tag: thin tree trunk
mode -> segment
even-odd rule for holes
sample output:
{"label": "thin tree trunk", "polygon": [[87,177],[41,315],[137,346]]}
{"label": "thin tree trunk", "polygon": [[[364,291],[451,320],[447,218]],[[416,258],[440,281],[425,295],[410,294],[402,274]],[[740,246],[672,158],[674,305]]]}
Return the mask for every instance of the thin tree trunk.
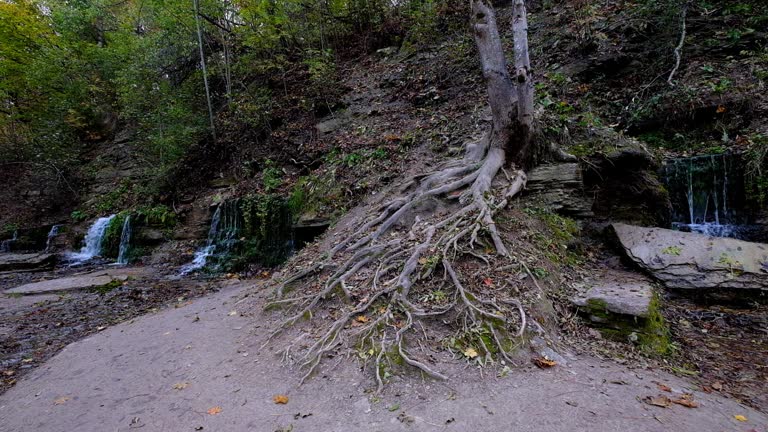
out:
{"label": "thin tree trunk", "polygon": [[514,42],[515,75],[515,85],[517,89],[518,101],[518,120],[513,138],[517,142],[512,148],[517,152],[511,155],[512,160],[522,165],[530,164],[531,145],[535,135],[534,124],[534,92],[529,54],[527,13],[524,0],[514,0],[512,26]]}
{"label": "thin tree trunk", "polygon": [[508,71],[506,60],[493,9],[482,0],[473,0],[471,3],[474,34],[480,57],[484,77],[486,81],[489,102],[492,114],[492,129],[488,137],[490,146],[505,149],[510,142],[510,128],[517,119],[517,95]]}
{"label": "thin tree trunk", "polygon": [[203,45],[202,33],[199,16],[199,0],[193,0],[195,18],[199,48],[201,59],[201,67],[202,67],[205,90],[210,122],[211,130],[214,142],[216,142],[216,133],[213,110],[209,87],[208,78]]}
{"label": "thin tree trunk", "polygon": [[474,33],[487,86],[489,102],[493,118],[491,131],[487,137],[488,141],[483,147],[489,149],[489,155],[495,149],[503,150],[505,161],[524,168],[529,166],[532,161],[534,134],[534,97],[528,48],[527,21],[524,0],[515,0],[513,5],[514,16],[512,24],[515,48],[515,77],[510,77],[493,7],[484,0],[473,0],[471,4]]}

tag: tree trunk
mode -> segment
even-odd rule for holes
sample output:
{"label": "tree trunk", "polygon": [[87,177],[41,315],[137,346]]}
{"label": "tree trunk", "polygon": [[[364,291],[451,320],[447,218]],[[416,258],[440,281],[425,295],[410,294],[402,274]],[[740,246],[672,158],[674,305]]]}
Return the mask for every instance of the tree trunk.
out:
{"label": "tree trunk", "polygon": [[199,0],[193,0],[194,11],[199,48],[201,59],[201,65],[202,69],[207,105],[213,141],[216,142],[216,134],[213,109],[208,80],[206,64],[205,59],[203,42],[199,16]]}
{"label": "tree trunk", "polygon": [[510,77],[493,7],[482,0],[472,0],[471,5],[473,29],[487,86],[489,102],[493,118],[491,131],[488,136],[487,148],[503,150],[506,161],[523,168],[530,164],[531,146],[533,139],[533,87],[530,78],[530,63],[528,54],[527,23],[524,0],[515,0],[514,7],[513,32],[515,40],[515,80]]}

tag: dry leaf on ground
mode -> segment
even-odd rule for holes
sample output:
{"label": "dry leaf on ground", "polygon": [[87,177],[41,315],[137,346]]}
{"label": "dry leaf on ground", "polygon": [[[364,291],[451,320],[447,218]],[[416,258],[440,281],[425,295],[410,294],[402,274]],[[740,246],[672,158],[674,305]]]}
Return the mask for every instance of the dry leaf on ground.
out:
{"label": "dry leaf on ground", "polygon": [[663,395],[658,396],[654,397],[649,396],[645,398],[645,402],[651,405],[662,407],[666,408],[672,405],[672,401],[668,397]]}
{"label": "dry leaf on ground", "polygon": [[558,364],[557,363],[556,361],[552,360],[545,356],[546,357],[543,357],[537,358],[533,360],[534,364],[540,368],[550,368]]}
{"label": "dry leaf on ground", "polygon": [[473,348],[470,347],[463,351],[463,354],[468,358],[472,359],[478,356],[478,352]]}
{"label": "dry leaf on ground", "polygon": [[207,410],[207,413],[210,415],[216,415],[222,412],[222,408],[220,406],[216,406]]}
{"label": "dry leaf on ground", "polygon": [[744,422],[748,421],[747,417],[746,417],[742,415],[734,415],[734,417],[737,421]]}
{"label": "dry leaf on ground", "polygon": [[186,382],[182,382],[174,384],[172,388],[176,390],[182,390],[186,388],[186,387],[190,384]]}
{"label": "dry leaf on ground", "polygon": [[273,400],[275,404],[287,404],[289,400],[287,396],[285,395],[278,395],[274,396]]}
{"label": "dry leaf on ground", "polygon": [[673,403],[684,406],[690,408],[696,408],[699,406],[698,403],[693,400],[693,395],[689,393],[684,393],[681,398],[675,399],[672,400]]}
{"label": "dry leaf on ground", "polygon": [[65,403],[72,398],[69,396],[63,396],[54,400],[54,405],[61,405]]}
{"label": "dry leaf on ground", "polygon": [[672,389],[668,386],[664,384],[658,382],[656,383],[659,390],[666,392],[672,392]]}

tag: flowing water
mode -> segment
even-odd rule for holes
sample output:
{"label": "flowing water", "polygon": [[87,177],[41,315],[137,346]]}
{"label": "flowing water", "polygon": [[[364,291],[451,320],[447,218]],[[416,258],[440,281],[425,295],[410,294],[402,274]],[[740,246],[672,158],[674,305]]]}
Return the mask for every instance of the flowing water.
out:
{"label": "flowing water", "polygon": [[208,259],[216,250],[216,242],[219,235],[219,225],[221,221],[222,206],[219,205],[213,215],[209,231],[207,240],[205,245],[196,250],[193,261],[185,265],[181,269],[181,275],[185,275],[205,267]]}
{"label": "flowing water", "polygon": [[15,230],[11,239],[7,239],[0,242],[0,252],[11,252],[11,245],[18,240],[18,230]]}
{"label": "flowing water", "polygon": [[71,265],[75,265],[82,264],[92,259],[100,254],[104,235],[109,224],[116,215],[111,215],[107,217],[98,218],[89,229],[85,237],[85,244],[79,252],[67,254],[67,259],[71,261]]}
{"label": "flowing water", "polygon": [[672,221],[672,228],[684,231],[694,232],[717,237],[730,237],[749,240],[753,233],[761,228],[752,225],[750,203],[745,193],[743,169],[739,155],[727,154],[719,154],[667,160],[665,164],[663,175],[673,208]]}
{"label": "flowing water", "polygon": [[58,234],[59,233],[60,225],[53,225],[47,236],[45,251],[46,252],[48,252],[52,250],[53,245],[52,243],[55,238]]}
{"label": "flowing water", "polygon": [[121,238],[119,246],[119,251],[118,255],[117,264],[127,265],[129,260],[128,254],[130,247],[131,236],[132,234],[131,217],[129,214],[125,219],[122,229]]}

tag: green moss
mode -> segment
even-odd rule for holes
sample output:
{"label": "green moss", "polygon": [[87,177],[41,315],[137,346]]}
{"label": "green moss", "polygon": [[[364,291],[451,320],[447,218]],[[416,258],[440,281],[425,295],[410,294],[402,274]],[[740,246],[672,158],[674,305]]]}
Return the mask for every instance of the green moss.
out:
{"label": "green moss", "polygon": [[119,287],[122,286],[123,282],[119,280],[115,279],[110,282],[104,285],[92,288],[92,290],[100,294],[106,294]]}
{"label": "green moss", "polygon": [[660,301],[658,295],[653,295],[649,309],[649,313],[645,320],[645,325],[639,333],[639,343],[641,347],[646,353],[654,355],[668,355],[672,349],[669,329],[661,312]]}
{"label": "green moss", "polygon": [[125,220],[130,214],[130,212],[124,211],[119,213],[112,219],[107,227],[102,241],[101,256],[107,258],[116,259],[119,254],[119,246],[122,234],[122,230]]}
{"label": "green moss", "polygon": [[622,342],[632,341],[636,342],[642,351],[650,355],[667,355],[671,350],[671,344],[669,330],[663,317],[658,296],[654,294],[649,307],[648,317],[642,318],[628,318],[608,311],[606,301],[598,299],[589,299],[586,309],[589,314],[601,321],[598,329],[605,338]]}

